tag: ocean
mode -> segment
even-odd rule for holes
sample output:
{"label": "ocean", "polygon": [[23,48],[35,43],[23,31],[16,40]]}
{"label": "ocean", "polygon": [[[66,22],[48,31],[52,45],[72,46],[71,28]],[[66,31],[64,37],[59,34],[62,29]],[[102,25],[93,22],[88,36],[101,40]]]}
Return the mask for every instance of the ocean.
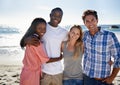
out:
{"label": "ocean", "polygon": [[24,35],[20,33],[1,33],[0,36],[0,64],[11,65],[11,64],[14,65],[19,64],[17,65],[22,64],[22,59],[24,55],[22,54],[24,54],[24,50],[21,49],[19,45],[21,37]]}
{"label": "ocean", "polygon": [[[8,30],[0,29],[0,64],[11,65],[11,64],[14,65],[21,65],[22,64],[22,60],[24,56],[24,50],[22,50],[19,44],[20,42],[20,40],[24,34],[25,33],[20,32],[17,30],[13,31],[13,29],[11,28],[12,31]],[[120,41],[120,30],[115,31],[117,30],[113,30],[105,29],[111,31],[115,33],[119,41]],[[84,27],[83,30],[86,30]],[[67,28],[65,29],[69,30]],[[69,26],[68,26],[67,27],[71,27]]]}

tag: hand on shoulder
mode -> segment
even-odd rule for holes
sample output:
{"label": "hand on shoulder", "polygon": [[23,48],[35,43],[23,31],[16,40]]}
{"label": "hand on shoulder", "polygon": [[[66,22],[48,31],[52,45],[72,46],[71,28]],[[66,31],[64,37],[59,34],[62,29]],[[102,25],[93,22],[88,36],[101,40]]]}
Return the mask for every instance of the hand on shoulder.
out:
{"label": "hand on shoulder", "polygon": [[29,45],[37,46],[40,45],[39,39],[36,37],[31,36],[27,38],[26,37],[25,42],[28,46]]}

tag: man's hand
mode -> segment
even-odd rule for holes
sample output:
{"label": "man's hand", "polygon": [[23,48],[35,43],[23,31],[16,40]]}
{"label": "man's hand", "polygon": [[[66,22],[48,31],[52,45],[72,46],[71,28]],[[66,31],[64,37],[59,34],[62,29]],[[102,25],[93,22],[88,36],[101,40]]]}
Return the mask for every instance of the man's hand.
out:
{"label": "man's hand", "polygon": [[120,68],[113,68],[111,75],[103,80],[103,82],[107,82],[105,83],[111,84],[114,79],[117,75],[120,69]]}
{"label": "man's hand", "polygon": [[112,83],[114,79],[111,75],[110,77],[105,78],[102,82],[106,82],[108,84],[112,84]]}
{"label": "man's hand", "polygon": [[36,46],[40,45],[39,39],[36,37],[31,36],[25,39],[25,44],[30,45]]}
{"label": "man's hand", "polygon": [[48,62],[46,63],[49,63],[59,61],[63,58],[63,55],[61,53],[60,56],[55,58],[50,58]]}
{"label": "man's hand", "polygon": [[61,60],[63,58],[63,54],[61,52],[59,59]]}

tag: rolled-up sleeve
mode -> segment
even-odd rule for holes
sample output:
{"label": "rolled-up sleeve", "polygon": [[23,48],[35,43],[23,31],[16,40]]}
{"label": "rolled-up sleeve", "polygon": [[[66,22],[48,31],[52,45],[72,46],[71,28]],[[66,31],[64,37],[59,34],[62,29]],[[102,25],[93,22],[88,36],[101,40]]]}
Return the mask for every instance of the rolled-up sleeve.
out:
{"label": "rolled-up sleeve", "polygon": [[111,40],[112,39],[111,43],[112,43],[110,50],[111,50],[111,56],[115,57],[114,58],[114,66],[112,67],[116,68],[120,68],[120,44],[115,34],[113,32],[112,36]]}

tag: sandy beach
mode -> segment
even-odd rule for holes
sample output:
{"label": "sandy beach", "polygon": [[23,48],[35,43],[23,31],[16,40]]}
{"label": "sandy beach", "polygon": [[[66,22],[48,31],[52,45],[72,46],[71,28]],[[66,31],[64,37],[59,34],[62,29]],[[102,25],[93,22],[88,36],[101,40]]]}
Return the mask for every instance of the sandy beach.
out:
{"label": "sandy beach", "polygon": [[22,66],[18,65],[0,65],[0,85],[19,85],[20,78],[20,74]]}
{"label": "sandy beach", "polygon": [[[0,65],[0,85],[19,85],[20,79],[20,74],[22,67],[22,65]],[[120,85],[120,73],[119,71],[119,75],[116,77],[114,81],[114,85]]]}

